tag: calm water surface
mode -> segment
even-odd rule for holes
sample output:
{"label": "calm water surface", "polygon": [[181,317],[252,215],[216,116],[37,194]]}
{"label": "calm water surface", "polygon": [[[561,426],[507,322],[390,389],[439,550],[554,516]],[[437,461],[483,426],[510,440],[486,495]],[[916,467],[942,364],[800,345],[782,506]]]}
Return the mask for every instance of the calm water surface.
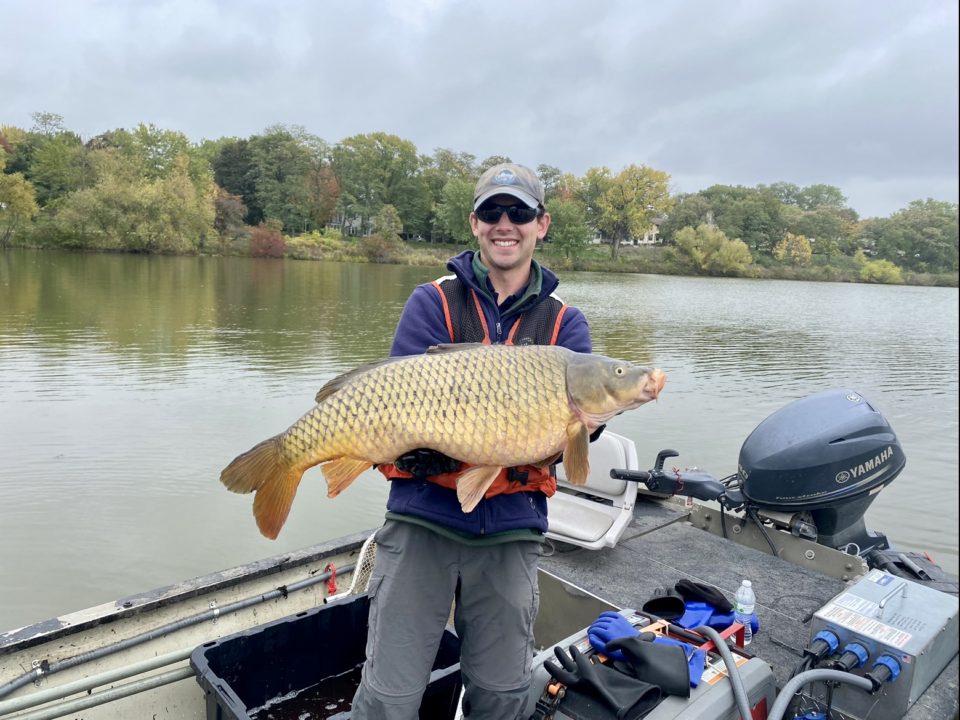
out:
{"label": "calm water surface", "polygon": [[[374,526],[382,522],[387,486],[377,475],[367,474],[335,500],[327,500],[320,471],[309,470],[278,541],[264,540],[254,527],[250,497],[228,493],[218,482],[219,471],[232,457],[285,428],[312,406],[315,391],[334,375],[387,354],[400,309],[413,286],[442,274],[439,269],[244,259],[170,258],[39,253],[0,250],[0,631]],[[953,575],[958,571],[958,291],[954,289],[563,273],[560,296],[583,309],[591,323],[597,352],[657,365],[670,379],[660,401],[614,419],[610,428],[636,439],[642,465],[651,464],[658,449],[669,446],[681,452],[674,464],[700,467],[722,477],[734,471],[741,442],[762,419],[792,400],[823,389],[846,386],[862,393],[891,421],[908,457],[906,470],[877,498],[867,515],[868,527],[884,530],[902,549],[926,550]]]}

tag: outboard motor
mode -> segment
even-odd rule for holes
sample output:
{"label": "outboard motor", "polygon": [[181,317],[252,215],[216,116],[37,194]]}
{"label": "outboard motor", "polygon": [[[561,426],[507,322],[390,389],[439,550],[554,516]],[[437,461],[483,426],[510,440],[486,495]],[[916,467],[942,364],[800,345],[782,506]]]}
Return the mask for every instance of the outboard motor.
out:
{"label": "outboard motor", "polygon": [[903,470],[906,460],[901,445],[887,420],[859,393],[848,389],[833,389],[799,399],[787,405],[761,422],[742,444],[738,464],[739,487],[746,503],[761,511],[792,513],[794,527],[806,529],[796,534],[806,535],[827,547],[854,549],[854,554],[861,554],[872,548],[889,548],[884,535],[867,531],[864,524],[864,514],[878,492]]}
{"label": "outboard motor", "polygon": [[649,472],[612,468],[610,477],[642,483],[652,492],[718,502],[721,507],[720,518],[725,538],[724,510],[740,511],[760,529],[773,552],[777,553],[765,527],[770,525],[798,537],[863,558],[870,568],[878,568],[953,595],[960,595],[960,584],[953,580],[925,553],[903,552],[891,547],[884,534],[865,529],[864,514],[876,495],[904,469],[906,459],[898,439],[886,419],[858,392],[847,389],[833,389],[798,399],[766,418],[752,431],[741,447],[737,474],[720,479],[698,469],[664,469],[666,459],[679,455],[674,449],[661,450]]}

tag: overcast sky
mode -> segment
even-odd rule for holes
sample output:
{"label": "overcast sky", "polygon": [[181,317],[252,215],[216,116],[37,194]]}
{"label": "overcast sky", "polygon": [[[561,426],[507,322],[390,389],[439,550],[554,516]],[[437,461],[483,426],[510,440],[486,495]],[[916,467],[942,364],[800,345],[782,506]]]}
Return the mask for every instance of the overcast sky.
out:
{"label": "overcast sky", "polygon": [[671,174],[673,192],[692,192],[714,184],[823,183],[838,186],[861,216],[889,215],[917,198],[958,202],[958,0],[680,0],[456,2],[452,0],[165,0],[0,0],[0,124],[31,128],[33,112],[62,114],[65,126],[87,139],[109,129],[147,123],[184,133],[194,141],[227,136],[249,137],[274,124],[299,125],[331,143],[358,133],[383,131],[413,142],[422,154],[442,147],[484,158],[497,153],[534,167],[542,162],[579,175],[600,164],[617,171],[630,163],[645,164]]}

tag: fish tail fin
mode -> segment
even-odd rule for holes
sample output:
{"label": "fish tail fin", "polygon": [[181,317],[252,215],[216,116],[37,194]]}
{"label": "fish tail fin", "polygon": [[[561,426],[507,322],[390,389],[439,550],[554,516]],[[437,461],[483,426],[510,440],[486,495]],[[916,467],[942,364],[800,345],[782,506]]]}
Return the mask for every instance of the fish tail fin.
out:
{"label": "fish tail fin", "polygon": [[329,498],[334,498],[347,487],[361,474],[373,466],[370,461],[347,457],[342,457],[323,464],[321,470],[327,482]]}
{"label": "fish tail fin", "polygon": [[240,493],[256,492],[253,507],[253,511],[259,531],[267,538],[276,539],[288,515],[304,469],[291,466],[282,452],[282,434],[261,442],[236,458],[221,472],[220,479],[229,491]]}
{"label": "fish tail fin", "polygon": [[470,513],[484,496],[502,469],[498,466],[475,466],[464,472],[457,480],[457,495],[464,513]]}

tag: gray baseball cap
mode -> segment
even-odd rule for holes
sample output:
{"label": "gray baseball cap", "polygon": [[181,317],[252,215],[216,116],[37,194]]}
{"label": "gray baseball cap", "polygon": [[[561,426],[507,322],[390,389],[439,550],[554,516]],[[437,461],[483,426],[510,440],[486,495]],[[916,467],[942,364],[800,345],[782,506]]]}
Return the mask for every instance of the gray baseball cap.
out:
{"label": "gray baseball cap", "polygon": [[503,194],[513,196],[525,203],[528,207],[535,208],[544,204],[545,191],[543,186],[536,174],[525,166],[509,163],[502,163],[494,166],[485,171],[480,177],[475,187],[474,200],[474,210],[478,209],[482,203],[494,196]]}

